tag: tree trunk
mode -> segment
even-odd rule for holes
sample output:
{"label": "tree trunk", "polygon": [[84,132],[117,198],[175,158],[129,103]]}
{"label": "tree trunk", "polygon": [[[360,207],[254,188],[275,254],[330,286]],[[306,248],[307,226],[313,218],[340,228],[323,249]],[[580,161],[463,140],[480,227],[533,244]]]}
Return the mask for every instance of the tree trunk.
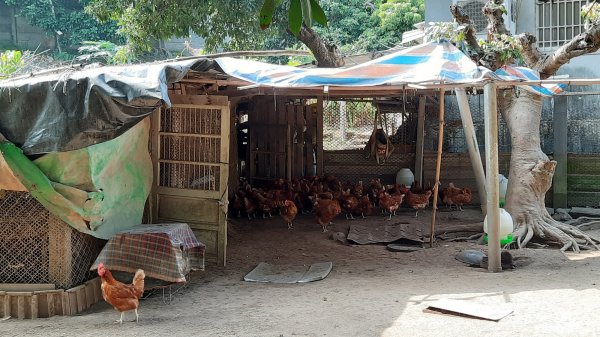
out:
{"label": "tree trunk", "polygon": [[345,62],[343,58],[340,54],[337,46],[329,44],[324,40],[311,28],[305,25],[303,25],[297,38],[307,46],[313,54],[319,67],[331,67],[335,68],[344,66]]}
{"label": "tree trunk", "polygon": [[580,245],[591,245],[598,249],[595,243],[599,241],[586,235],[575,227],[555,221],[549,214],[545,207],[545,194],[550,189],[554,172],[556,165],[556,161],[551,161],[541,149],[540,134],[540,124],[542,108],[542,97],[528,92],[522,92],[518,98],[513,96],[512,91],[507,91],[506,94],[511,96],[504,99],[500,109],[510,131],[512,148],[510,165],[509,182],[506,200],[506,211],[511,214],[516,225],[514,235],[519,248],[526,245],[534,236],[562,246],[561,250],[572,249],[579,252]]}

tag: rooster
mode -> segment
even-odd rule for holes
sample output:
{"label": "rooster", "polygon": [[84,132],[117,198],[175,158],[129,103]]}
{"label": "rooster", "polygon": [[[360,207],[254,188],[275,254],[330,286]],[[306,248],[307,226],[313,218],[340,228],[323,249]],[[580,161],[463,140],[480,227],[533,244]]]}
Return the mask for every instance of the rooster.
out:
{"label": "rooster", "polygon": [[124,284],[114,279],[110,271],[109,271],[101,261],[98,266],[98,274],[102,280],[101,289],[104,300],[113,306],[117,311],[121,312],[120,319],[116,321],[122,324],[124,313],[127,311],[135,310],[136,322],[138,322],[139,318],[137,309],[139,308],[139,300],[142,296],[144,291],[144,284],[145,274],[143,270],[138,269],[134,276],[131,284]]}

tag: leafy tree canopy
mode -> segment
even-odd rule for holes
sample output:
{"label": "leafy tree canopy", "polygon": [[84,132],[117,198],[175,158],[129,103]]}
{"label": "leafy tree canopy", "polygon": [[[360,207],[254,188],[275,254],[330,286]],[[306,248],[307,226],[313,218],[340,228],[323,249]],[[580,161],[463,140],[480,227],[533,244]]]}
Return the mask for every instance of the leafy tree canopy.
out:
{"label": "leafy tree canopy", "polygon": [[0,0],[5,2],[8,5],[14,5],[17,9],[17,14],[23,17],[32,25],[41,28],[51,35],[55,35],[60,32],[59,44],[66,46],[75,46],[86,40],[108,40],[117,42],[121,42],[122,38],[116,34],[117,30],[114,22],[99,23],[94,17],[84,12],[84,8],[89,2],[89,0]]}

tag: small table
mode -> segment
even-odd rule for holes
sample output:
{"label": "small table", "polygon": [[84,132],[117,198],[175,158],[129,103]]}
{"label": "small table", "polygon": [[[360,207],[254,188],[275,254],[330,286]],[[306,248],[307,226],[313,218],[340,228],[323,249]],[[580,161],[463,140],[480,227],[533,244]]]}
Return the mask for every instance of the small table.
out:
{"label": "small table", "polygon": [[172,224],[142,224],[117,233],[108,242],[90,269],[95,270],[101,261],[110,270],[134,273],[138,269],[143,269],[147,277],[174,283],[186,282],[186,275],[195,270],[204,270],[205,245],[197,240],[194,234],[188,225],[184,223],[176,223]]}

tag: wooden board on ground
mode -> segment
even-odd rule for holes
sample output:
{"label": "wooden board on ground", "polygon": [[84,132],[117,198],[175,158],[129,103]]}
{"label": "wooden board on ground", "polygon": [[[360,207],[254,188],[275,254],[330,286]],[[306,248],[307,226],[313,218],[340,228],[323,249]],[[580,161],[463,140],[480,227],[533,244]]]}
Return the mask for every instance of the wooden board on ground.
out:
{"label": "wooden board on ground", "polygon": [[512,313],[514,309],[501,305],[498,306],[484,305],[464,300],[459,300],[443,299],[430,304],[427,309],[445,313],[463,315],[478,318],[489,320],[498,321]]}

